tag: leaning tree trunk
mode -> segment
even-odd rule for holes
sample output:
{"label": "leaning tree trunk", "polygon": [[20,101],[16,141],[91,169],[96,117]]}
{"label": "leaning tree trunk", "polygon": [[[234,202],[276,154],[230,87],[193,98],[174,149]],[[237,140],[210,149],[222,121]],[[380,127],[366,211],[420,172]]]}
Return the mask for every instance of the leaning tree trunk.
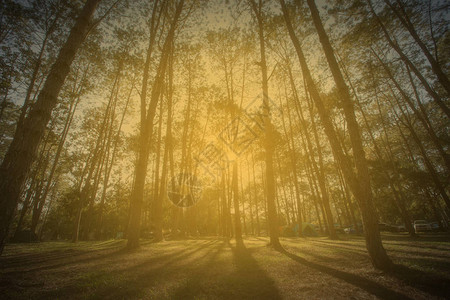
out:
{"label": "leaning tree trunk", "polygon": [[35,200],[39,202],[37,211],[33,211],[33,219],[31,231],[36,234],[35,230],[44,206],[51,187],[54,182],[53,178],[55,174],[56,170],[58,166],[58,162],[63,149],[64,144],[71,125],[73,120],[74,115],[80,99],[81,90],[80,90],[76,100],[75,98],[70,105],[68,115],[66,119],[66,122],[59,141],[58,146],[50,172],[48,176],[47,181],[42,194],[39,199]]}
{"label": "leaning tree trunk", "polygon": [[23,186],[31,165],[40,140],[44,133],[52,112],[57,103],[57,99],[60,91],[69,72],[71,64],[78,50],[85,39],[90,27],[90,22],[98,5],[101,0],[87,0],[75,24],[72,29],[66,42],[60,51],[57,58],[50,71],[48,76],[35,104],[25,120],[22,129],[17,131],[0,168],[0,195],[2,195],[0,202],[0,254],[2,253],[9,229]]}
{"label": "leaning tree trunk", "polygon": [[140,95],[141,101],[140,111],[141,115],[140,126],[140,147],[138,151],[138,158],[135,166],[133,188],[130,201],[129,220],[127,230],[127,234],[128,240],[127,247],[131,249],[139,247],[140,226],[142,206],[143,206],[144,189],[148,159],[148,129],[146,125],[146,103],[147,91],[150,63],[154,46],[155,34],[155,24],[159,24],[159,16],[157,20],[156,16],[158,1],[154,1],[153,6],[150,28],[150,37],[147,49],[142,79],[142,87]]}
{"label": "leaning tree trunk", "polygon": [[[153,121],[155,114],[158,101],[162,92],[163,83],[168,61],[170,50],[172,46],[175,34],[175,29],[183,7],[184,1],[182,0],[177,4],[174,17],[162,49],[162,53],[159,64],[156,76],[153,84],[148,109],[146,106],[144,93],[146,92],[146,89],[142,88],[141,99],[141,129],[138,161],[135,170],[135,180],[131,196],[127,249],[133,249],[139,247],[139,242],[144,191],[144,187],[146,178],[147,170],[148,156],[151,137],[153,129]],[[143,85],[147,84],[148,73],[147,73],[143,81]],[[147,57],[146,68],[148,72],[148,65],[151,57]],[[149,50],[151,49],[149,45]]]}
{"label": "leaning tree trunk", "polygon": [[339,141],[333,124],[313,80],[305,59],[301,46],[292,26],[284,0],[280,0],[289,34],[296,50],[303,74],[312,98],[316,106],[326,134],[329,139],[333,154],[341,167],[345,178],[358,202],[362,214],[366,240],[366,246],[370,256],[372,263],[376,268],[387,269],[391,267],[392,263],[383,247],[378,227],[378,218],[373,204],[372,197],[369,174],[358,126],[354,113],[353,106],[348,90],[339,68],[335,59],[333,50],[321,23],[317,8],[314,1],[307,0],[310,8],[317,31],[338,89],[347,123],[348,123],[357,173],[353,171],[352,163],[347,155],[345,155]]}
{"label": "leaning tree trunk", "polygon": [[[408,212],[406,208],[406,203],[405,198],[401,190],[401,183],[398,183],[398,192],[394,184],[394,181],[389,174],[388,170],[384,169],[383,168],[382,173],[384,178],[388,181],[394,197],[395,201],[400,213],[406,228],[411,236],[414,237],[415,233],[414,229],[411,223],[411,219]],[[352,86],[352,89],[356,98],[356,102],[359,108],[361,113],[368,133],[371,139],[374,149],[375,154],[380,161],[383,161],[383,156],[379,146],[374,136],[373,132],[374,132],[368,121],[365,113],[358,98],[355,91]],[[389,164],[394,171],[395,176],[398,178],[399,174],[394,160],[390,142],[387,133],[383,117],[380,113],[380,115],[383,131],[385,134],[386,140],[385,144],[388,154],[388,158]]]}
{"label": "leaning tree trunk", "polygon": [[[298,104],[297,107],[300,120],[301,127],[306,140],[312,168],[316,176],[322,198],[322,202],[324,211],[324,218],[326,222],[328,230],[329,237],[332,239],[338,239],[338,237],[334,225],[333,216],[331,210],[329,194],[328,192],[326,178],[324,171],[323,160],[321,146],[319,140],[318,135],[313,116],[311,108],[309,109],[312,126],[312,130],[317,151],[318,157],[318,162],[316,162],[314,155],[313,145],[311,141],[301,105],[300,106],[299,101],[293,80],[292,75],[290,69],[289,71],[290,79],[293,91],[294,91],[294,98]],[[305,86],[305,95],[307,95],[307,90]]]}
{"label": "leaning tree trunk", "polygon": [[386,253],[385,249],[383,248],[378,227],[378,218],[375,212],[373,203],[370,178],[368,166],[366,159],[360,132],[359,126],[356,120],[353,103],[347,86],[335,57],[333,48],[325,31],[317,8],[314,0],[306,0],[310,9],[313,21],[335,82],[342,105],[347,124],[355,162],[358,187],[355,191],[355,197],[358,201],[360,206],[365,230],[366,244],[374,266],[381,269],[385,269],[391,267],[392,263]]}
{"label": "leaning tree trunk", "polygon": [[[414,237],[415,233],[414,229],[411,224],[411,219],[408,212],[406,208],[406,203],[405,198],[402,192],[401,185],[402,184],[398,183],[398,192],[393,180],[386,169],[383,169],[382,172],[384,178],[388,181],[394,197],[395,203],[398,209],[408,231],[411,236]],[[374,132],[372,127],[369,123],[367,117],[357,93],[351,81],[347,70],[345,66],[341,65],[343,73],[346,77],[346,79],[353,93],[355,98],[355,102],[363,118],[366,129],[369,136],[372,142],[375,154],[379,160],[383,161],[384,158],[373,133]],[[386,139],[385,148],[387,149],[388,159],[389,164],[394,171],[394,172],[398,178],[398,171],[396,166],[394,162],[391,146],[387,133],[384,120],[380,110],[380,115],[383,131],[385,134]],[[375,95],[378,104],[377,93]]]}

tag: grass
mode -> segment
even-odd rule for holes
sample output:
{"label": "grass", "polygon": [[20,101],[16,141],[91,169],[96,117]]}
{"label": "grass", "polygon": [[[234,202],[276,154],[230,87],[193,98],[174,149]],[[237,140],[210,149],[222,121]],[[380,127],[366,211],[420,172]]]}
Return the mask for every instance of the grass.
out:
{"label": "grass", "polygon": [[234,243],[212,238],[167,241],[156,244],[143,240],[141,248],[131,253],[124,251],[125,241],[81,242],[77,244],[62,242],[47,242],[32,244],[8,244],[0,261],[0,294],[2,299],[243,299],[414,299],[446,298],[450,293],[450,237],[446,235],[424,235],[414,240],[405,235],[391,234],[383,236],[385,247],[397,266],[392,272],[386,273],[373,269],[365,249],[364,239],[358,236],[343,236],[337,241],[322,237],[312,238],[283,238],[282,243],[286,251],[276,251],[266,246],[268,239],[261,237],[250,237],[245,239],[245,248],[236,248]]}

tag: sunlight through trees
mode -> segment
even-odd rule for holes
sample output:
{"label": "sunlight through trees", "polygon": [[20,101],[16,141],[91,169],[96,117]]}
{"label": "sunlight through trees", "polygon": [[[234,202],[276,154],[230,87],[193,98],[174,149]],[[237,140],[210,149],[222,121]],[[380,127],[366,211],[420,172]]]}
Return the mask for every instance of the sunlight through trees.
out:
{"label": "sunlight through trees", "polygon": [[202,0],[85,0],[9,0],[1,2],[0,31],[0,254],[6,243],[17,241],[66,240],[77,241],[127,239],[127,250],[139,248],[141,238],[156,242],[202,236],[218,236],[226,240],[235,239],[236,247],[243,250],[246,237],[268,236],[270,247],[283,252],[283,237],[325,236],[338,241],[343,234],[363,235],[372,266],[385,271],[394,267],[384,247],[380,231],[405,232],[414,238],[420,231],[415,220],[425,220],[429,230],[446,231],[450,220],[449,79],[450,62],[449,5],[444,1],[369,0],[365,1],[263,0],[208,1]]}

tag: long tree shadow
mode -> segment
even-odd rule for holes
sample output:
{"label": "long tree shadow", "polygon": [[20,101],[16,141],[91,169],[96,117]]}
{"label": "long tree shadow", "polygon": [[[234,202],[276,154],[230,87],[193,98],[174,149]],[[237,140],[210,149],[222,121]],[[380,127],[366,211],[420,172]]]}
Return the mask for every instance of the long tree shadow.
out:
{"label": "long tree shadow", "polygon": [[203,260],[202,264],[189,273],[189,277],[184,284],[175,289],[170,298],[177,299],[197,299],[203,295],[205,291],[204,286],[205,276],[206,270],[210,268],[213,264],[216,268],[217,258],[223,250],[225,246],[229,244],[228,241],[222,241],[219,245],[216,251],[208,255],[208,257]]}
{"label": "long tree shadow", "polygon": [[445,239],[445,242],[450,242],[450,234],[448,233],[424,233],[422,234],[418,234],[417,236],[413,237],[410,236],[406,234],[395,234],[389,235],[391,234],[386,234],[382,235],[382,240],[385,241],[400,241],[398,242],[404,241],[408,242],[412,241],[427,242],[441,242]]}
{"label": "long tree shadow", "polygon": [[[388,243],[384,245],[389,252],[409,254],[409,255],[416,254],[422,256],[432,256],[433,258],[450,259],[450,255],[443,255],[434,253],[430,253],[425,250],[435,249],[443,252],[449,249],[440,249],[440,248],[427,245],[422,245],[424,246],[406,244]],[[317,244],[317,246],[331,249],[335,249],[339,248],[346,252],[350,252],[356,255],[362,255],[367,257],[367,250],[364,246],[350,245],[346,245],[348,246],[338,244],[323,242],[325,241],[312,241]],[[398,249],[391,246],[404,246],[409,248],[413,247],[421,250],[413,250],[409,249],[409,250]]]}
{"label": "long tree shadow", "polygon": [[[20,270],[15,270],[11,271],[3,272],[3,275],[7,276],[11,276],[24,273],[25,272],[33,272],[42,271],[64,267],[71,265],[83,263],[89,263],[89,262],[112,257],[116,256],[125,255],[129,252],[124,248],[116,248],[111,250],[96,250],[92,252],[79,253],[71,255],[67,255],[59,257],[52,259],[48,259],[41,261],[38,258],[32,265],[38,265],[37,267],[27,268],[26,269],[27,265],[23,265],[15,266]],[[53,260],[60,261],[60,262],[41,265],[47,262],[52,262]]]}
{"label": "long tree shadow", "polygon": [[[434,274],[407,267],[407,266],[400,264],[394,264],[393,269],[387,273],[408,284],[425,292],[441,297],[448,297],[450,294],[450,281],[448,278],[440,277]],[[433,262],[432,265],[434,269],[444,272],[450,269],[450,262],[439,261],[439,265],[437,262]],[[328,261],[332,262],[329,257],[325,257],[306,250],[302,250],[303,253],[323,261]],[[404,258],[408,261],[420,265],[424,265],[428,263],[432,264],[429,260],[416,258]]]}
{"label": "long tree shadow", "polygon": [[[408,267],[402,264],[396,263],[391,270],[387,273],[408,284],[427,293],[440,297],[448,297],[450,294],[450,280],[447,278],[439,276],[435,274]],[[416,257],[404,257],[403,260],[418,266],[429,266],[435,270],[447,273],[450,268],[450,262],[441,260],[435,262],[431,258],[449,258],[444,256],[437,256],[433,254],[429,259],[425,257],[418,258]],[[320,260],[326,262],[332,262],[329,257],[320,256],[316,253],[302,249],[301,251],[306,254],[315,257]],[[358,253],[348,247],[344,247],[336,246],[344,251],[352,253],[351,255],[355,255],[362,256],[362,253]],[[320,247],[333,248],[331,244],[321,242]],[[388,251],[399,252],[403,252],[408,254],[412,253],[407,251],[394,249]]]}
{"label": "long tree shadow", "polygon": [[[205,296],[224,299],[281,299],[280,293],[276,286],[274,281],[266,275],[265,271],[260,268],[248,249],[242,244],[233,247],[228,241],[224,241],[219,249],[206,260],[191,274],[189,279],[172,294],[170,298],[179,299],[197,299]],[[234,271],[228,272],[230,265],[229,258],[222,261],[217,259],[220,253],[224,250],[224,246],[227,246],[232,255],[232,262],[234,266]],[[210,272],[208,269],[212,266],[217,269],[221,269],[224,272]]]}
{"label": "long tree shadow", "polygon": [[[450,252],[449,255],[442,255],[434,253],[432,253],[424,251],[415,251],[398,249],[394,248],[390,248],[385,246],[386,250],[390,253],[397,253],[400,255],[407,255],[403,258],[408,259],[410,258],[407,256],[414,256],[414,255],[422,257],[430,257],[435,259],[439,259],[443,260],[450,261]],[[450,268],[446,269],[450,271]]]}
{"label": "long tree shadow", "polygon": [[364,248],[357,247],[347,246],[336,245],[331,243],[327,243],[320,241],[314,241],[314,243],[318,243],[314,246],[321,247],[335,250],[339,249],[340,251],[352,253],[352,255],[367,256],[367,250]]}
{"label": "long tree shadow", "polygon": [[[426,272],[408,267],[404,265],[399,264],[395,264],[389,274],[394,276],[412,286],[430,294],[434,295],[439,297],[448,298],[450,294],[450,279],[442,277]],[[446,267],[440,268],[444,270]],[[448,263],[445,264],[448,266]]]}
{"label": "long tree shadow", "polygon": [[407,243],[408,241],[404,243],[400,242],[395,242],[389,241],[387,242],[388,243],[384,242],[385,245],[392,246],[396,246],[412,248],[417,248],[421,250],[425,249],[426,250],[430,250],[430,249],[442,251],[449,251],[450,249],[450,245],[442,245],[436,244],[438,245],[426,244],[415,244]]}
{"label": "long tree shadow", "polygon": [[[132,268],[127,269],[127,273],[133,275],[124,283],[120,283],[121,289],[113,289],[114,281],[109,285],[105,285],[95,291],[95,298],[101,299],[110,298],[118,298],[123,299],[136,297],[141,298],[145,292],[164,284],[165,281],[171,282],[175,276],[190,276],[189,267],[183,268],[183,262],[189,265],[197,265],[197,262],[205,259],[212,253],[217,246],[212,243],[205,243],[199,247],[174,255],[168,255],[164,257],[159,257],[153,258]],[[202,255],[195,257],[188,262],[187,258],[204,251]]]}
{"label": "long tree shadow", "polygon": [[76,257],[81,256],[89,255],[97,253],[102,254],[119,251],[123,245],[123,241],[116,241],[111,243],[105,244],[101,247],[99,249],[82,247],[78,248],[58,249],[49,251],[42,253],[32,253],[14,254],[0,257],[0,267],[3,269],[11,268],[30,267],[34,265],[41,265],[46,262],[69,258],[72,259]]}
{"label": "long tree shadow", "polygon": [[243,244],[235,247],[230,246],[232,251],[234,263],[236,264],[236,271],[230,275],[230,279],[238,283],[236,286],[237,287],[232,296],[237,296],[234,298],[247,299],[281,299],[280,292],[271,278],[267,276],[266,272],[260,268],[257,262],[253,257],[248,249]]}
{"label": "long tree shadow", "polygon": [[372,294],[382,299],[412,299],[405,295],[389,289],[382,285],[361,276],[349,273],[329,267],[324,265],[309,261],[292,253],[285,251],[279,251],[283,254],[295,261],[305,266],[316,270],[326,274],[345,281],[351,284],[363,289]]}
{"label": "long tree shadow", "polygon": [[[72,265],[77,265],[89,263],[95,261],[102,261],[106,259],[115,257],[117,258],[139,252],[141,248],[130,250],[125,247],[119,246],[112,247],[103,249],[87,250],[70,249],[66,250],[55,250],[49,255],[35,254],[37,255],[27,254],[26,258],[28,259],[19,264],[17,257],[4,257],[0,262],[0,266],[2,269],[1,275],[6,276],[10,276],[19,275],[25,273],[43,271],[65,267]],[[141,242],[141,246],[151,244],[151,241]],[[190,248],[189,244],[186,249]],[[6,271],[9,269],[13,269],[10,271]]]}
{"label": "long tree shadow", "polygon": [[174,275],[178,275],[183,272],[180,266],[181,262],[188,260],[189,257],[207,248],[209,248],[204,255],[193,259],[191,263],[201,259],[214,249],[209,246],[214,246],[214,242],[202,243],[199,247],[190,247],[152,257],[129,267],[111,271],[99,270],[93,273],[91,277],[84,277],[56,290],[43,292],[39,294],[39,298],[43,299],[54,298],[59,298],[63,299],[84,293],[89,290],[89,294],[85,294],[83,298],[109,299],[114,298],[124,299],[133,298],[141,298],[145,291],[155,287],[159,283],[169,278]]}

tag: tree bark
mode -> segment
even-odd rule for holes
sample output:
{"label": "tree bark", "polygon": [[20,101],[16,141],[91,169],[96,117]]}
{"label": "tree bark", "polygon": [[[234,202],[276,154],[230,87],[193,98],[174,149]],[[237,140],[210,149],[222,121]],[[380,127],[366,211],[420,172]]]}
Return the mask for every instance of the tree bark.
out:
{"label": "tree bark", "polygon": [[330,142],[334,156],[340,165],[346,179],[359,205],[363,221],[366,241],[366,247],[369,253],[373,266],[380,269],[391,269],[392,263],[383,247],[378,226],[378,218],[373,204],[369,173],[360,135],[354,112],[353,104],[346,85],[334,56],[333,50],[321,23],[317,8],[313,0],[308,0],[308,5],[312,14],[313,20],[335,81],[342,104],[349,131],[357,173],[354,173],[352,165],[349,158],[345,155],[341,147],[329,114],[323,102],[312,78],[303,53],[300,43],[295,35],[284,0],[280,0],[289,34],[296,50],[303,74],[312,98],[316,106],[326,134]]}
{"label": "tree bark", "polygon": [[[148,64],[151,57],[147,56],[146,66],[147,72],[144,72],[143,81],[143,86],[141,94],[141,117],[140,140],[138,160],[135,169],[135,180],[131,196],[127,249],[134,249],[139,247],[140,227],[144,193],[145,180],[146,180],[149,146],[153,129],[153,121],[158,101],[162,91],[166,68],[169,55],[173,42],[175,33],[176,25],[180,16],[183,6],[185,0],[180,0],[176,6],[175,14],[162,49],[162,53],[154,82],[152,88],[150,102],[147,109],[146,104],[146,89],[148,78]],[[149,45],[149,50],[151,49]]]}
{"label": "tree bark", "polygon": [[90,28],[90,22],[98,5],[101,0],[88,0],[85,4],[74,26],[71,31],[67,40],[61,49],[40,93],[35,104],[23,124],[23,129],[17,131],[5,157],[0,167],[0,193],[3,197],[0,201],[0,254],[2,253],[9,231],[9,227],[14,214],[16,206],[18,202],[24,182],[28,173],[39,143],[45,131],[45,127],[50,119],[52,111],[56,105],[59,93],[70,70],[70,66],[78,50],[82,44]]}
{"label": "tree bark", "polygon": [[266,58],[265,47],[264,26],[262,11],[262,2],[260,1],[258,6],[254,0],[250,0],[250,3],[258,24],[258,32],[260,48],[260,61],[262,80],[264,127],[265,132],[264,141],[265,152],[266,172],[266,195],[270,241],[270,245],[277,249],[282,249],[279,239],[278,219],[275,202],[276,190],[273,162],[274,144],[272,123],[270,117],[270,110],[268,88],[268,79]]}

